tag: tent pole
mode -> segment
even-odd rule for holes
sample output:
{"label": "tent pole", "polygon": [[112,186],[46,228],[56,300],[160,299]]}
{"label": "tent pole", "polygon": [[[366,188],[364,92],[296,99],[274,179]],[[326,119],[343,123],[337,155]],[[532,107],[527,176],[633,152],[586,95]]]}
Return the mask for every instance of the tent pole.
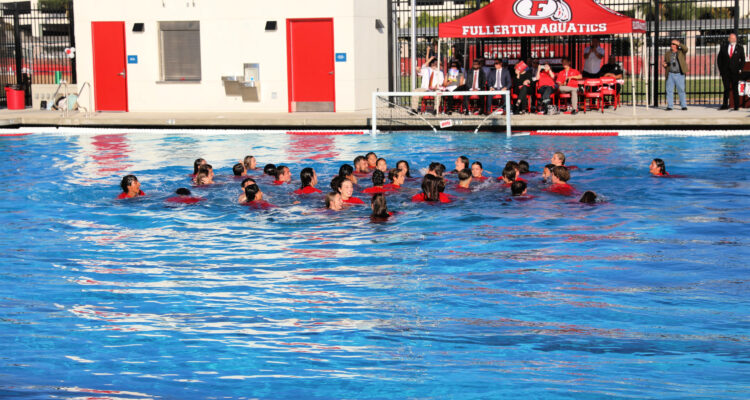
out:
{"label": "tent pole", "polygon": [[416,39],[416,0],[411,0],[411,40],[412,44],[411,51],[411,81],[410,90],[414,91],[416,87],[417,74],[416,73],[417,64],[416,47],[417,46]]}
{"label": "tent pole", "polygon": [[632,103],[632,107],[633,115],[636,115],[636,103],[635,82],[635,78],[636,76],[634,68],[634,51],[633,38],[633,34],[631,31],[630,36],[630,51],[631,83]]}

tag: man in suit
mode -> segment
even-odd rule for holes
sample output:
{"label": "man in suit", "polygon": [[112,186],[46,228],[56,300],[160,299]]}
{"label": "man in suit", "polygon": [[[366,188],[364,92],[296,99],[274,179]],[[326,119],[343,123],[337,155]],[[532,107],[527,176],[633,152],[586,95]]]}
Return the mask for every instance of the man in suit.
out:
{"label": "man in suit", "polygon": [[[485,90],[487,80],[484,71],[482,70],[480,60],[475,59],[472,65],[472,69],[466,74],[465,81],[465,90],[472,91],[480,91]],[[480,96],[479,103],[479,110],[485,110],[485,96]],[[468,113],[468,108],[469,96],[464,96],[464,106],[465,114]]]}
{"label": "man in suit", "polygon": [[737,43],[737,37],[735,33],[730,33],[727,43],[722,45],[717,57],[717,63],[724,87],[723,100],[720,110],[728,110],[728,99],[731,91],[734,104],[734,110],[738,110],[739,106],[739,102],[738,83],[740,74],[743,69],[745,61],[745,54],[742,45]]}
{"label": "man in suit", "polygon": [[[510,90],[512,84],[512,80],[510,72],[505,66],[504,62],[500,60],[496,60],[494,64],[495,68],[489,75],[487,84],[490,90]],[[489,113],[493,100],[492,98],[489,98],[484,112]],[[500,102],[501,108],[504,107],[504,102],[501,98]]]}

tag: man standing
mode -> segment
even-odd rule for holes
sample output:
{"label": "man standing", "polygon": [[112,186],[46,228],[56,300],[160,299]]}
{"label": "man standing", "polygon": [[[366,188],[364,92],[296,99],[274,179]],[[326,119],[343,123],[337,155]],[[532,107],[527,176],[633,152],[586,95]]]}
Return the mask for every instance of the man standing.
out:
{"label": "man standing", "polygon": [[739,106],[739,102],[738,83],[740,74],[744,66],[745,60],[745,56],[743,46],[737,43],[737,37],[735,33],[730,33],[727,43],[721,46],[720,50],[717,57],[717,63],[724,87],[723,100],[720,110],[727,110],[730,90],[733,98],[734,110],[738,110]]}
{"label": "man standing", "polygon": [[667,101],[667,111],[672,111],[674,100],[674,88],[677,87],[680,103],[682,110],[687,110],[686,104],[685,83],[685,76],[689,71],[685,56],[688,51],[687,46],[681,44],[678,39],[672,39],[670,46],[670,51],[667,52],[664,57],[663,65],[667,71],[666,89]]}
{"label": "man standing", "polygon": [[[488,85],[491,90],[510,90],[512,83],[510,72],[507,68],[504,68],[504,62],[500,60],[496,60],[494,65],[495,69],[490,74],[488,78]],[[486,113],[490,112],[491,105],[494,100],[491,97],[487,103]],[[501,105],[504,104],[501,99]]]}
{"label": "man standing", "polygon": [[[436,91],[444,84],[444,74],[437,68],[437,60],[435,57],[431,57],[423,64],[420,72],[421,80],[421,86],[414,91],[418,92]],[[421,96],[413,96],[411,102],[412,113],[416,113],[420,102]],[[440,92],[435,97],[434,103],[435,103],[433,114],[435,114],[440,107]]]}
{"label": "man standing", "polygon": [[584,49],[584,66],[582,74],[583,78],[595,78],[599,77],[601,63],[604,57],[605,53],[604,49],[600,45],[600,39],[593,36],[591,44]]}

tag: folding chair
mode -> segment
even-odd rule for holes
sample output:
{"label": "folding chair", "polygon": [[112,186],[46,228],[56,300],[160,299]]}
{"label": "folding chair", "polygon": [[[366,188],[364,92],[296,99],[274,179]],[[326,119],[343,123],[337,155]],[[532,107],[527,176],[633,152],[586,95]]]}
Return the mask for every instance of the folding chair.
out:
{"label": "folding chair", "polygon": [[613,77],[603,77],[600,78],[602,85],[600,91],[602,98],[602,102],[604,106],[611,105],[615,108],[613,109],[616,110],[620,103],[620,95],[616,89],[616,79]]}
{"label": "folding chair", "polygon": [[584,82],[584,103],[583,101],[584,109],[584,114],[588,108],[597,108],[603,112],[602,96],[601,89],[602,84],[601,79],[586,79]]}

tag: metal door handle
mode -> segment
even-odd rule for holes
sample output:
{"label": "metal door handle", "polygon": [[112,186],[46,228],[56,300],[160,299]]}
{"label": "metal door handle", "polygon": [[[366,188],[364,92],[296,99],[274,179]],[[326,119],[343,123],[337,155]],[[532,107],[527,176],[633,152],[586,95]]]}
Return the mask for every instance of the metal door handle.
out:
{"label": "metal door handle", "polygon": [[124,77],[126,76],[126,74],[125,70],[124,70],[117,75]]}
{"label": "metal door handle", "polygon": [[335,73],[332,71],[331,71],[327,74],[332,75]]}

